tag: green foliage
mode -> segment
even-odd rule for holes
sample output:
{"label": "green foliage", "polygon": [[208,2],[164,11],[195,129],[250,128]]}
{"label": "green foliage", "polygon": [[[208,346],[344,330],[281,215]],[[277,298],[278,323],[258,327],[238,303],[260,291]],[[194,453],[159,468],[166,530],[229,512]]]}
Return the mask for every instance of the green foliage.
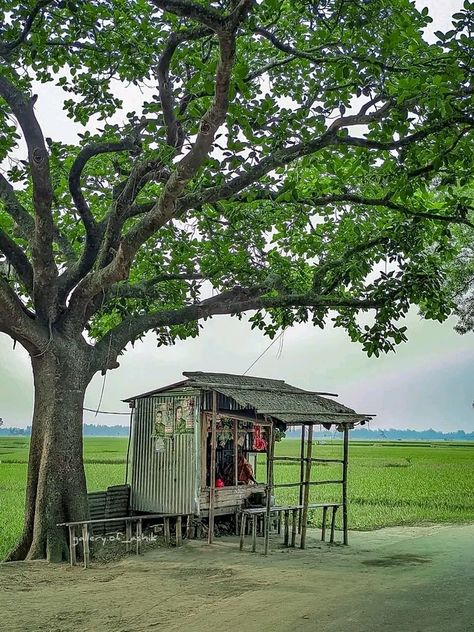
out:
{"label": "green foliage", "polygon": [[[189,181],[177,202],[175,216],[144,242],[134,258],[126,283],[144,291],[133,295],[121,292],[123,283],[102,294],[96,311],[83,326],[96,341],[124,320],[150,313],[167,313],[201,301],[212,288],[217,292],[236,287],[261,288],[262,306],[251,318],[252,324],[273,337],[279,329],[307,320],[322,328],[330,317],[371,355],[390,350],[406,339],[404,327],[397,324],[414,303],[426,318],[445,320],[454,305],[444,275],[460,249],[450,226],[469,221],[472,201],[465,191],[472,177],[472,41],[473,3],[465,2],[447,33],[438,32],[436,44],[426,43],[422,30],[432,21],[425,8],[419,13],[408,0],[377,0],[350,3],[333,0],[318,2],[257,2],[239,28],[225,125],[220,128],[212,151]],[[165,140],[167,133],[156,72],[170,33],[197,27],[197,22],[159,9],[149,0],[108,0],[98,3],[71,0],[45,3],[24,40],[9,51],[2,73],[28,94],[38,82],[47,84],[79,131],[76,144],[64,144],[60,129],[48,145],[54,193],[53,218],[70,243],[69,253],[55,245],[56,264],[63,270],[82,253],[87,234],[69,190],[70,170],[81,147],[132,138],[136,150],[97,154],[86,165],[81,185],[94,218],[105,226],[120,202],[120,192],[140,163],[159,163],[161,171],[173,171],[182,153]],[[176,120],[184,138],[184,155],[194,141],[213,98],[219,51],[217,38],[210,31],[179,43],[170,61],[168,77]],[[0,41],[17,41],[35,3],[2,2]],[[33,215],[31,174],[28,161],[9,161],[6,174],[24,207]],[[19,135],[6,104],[0,100],[0,159],[6,159],[17,146]],[[183,321],[156,327],[159,345],[199,334],[197,323]],[[163,193],[166,182],[152,171],[133,203],[149,210]],[[8,215],[0,208],[0,226],[31,256]],[[371,317],[361,319],[351,301],[375,305]],[[132,213],[124,224],[123,235],[137,227],[144,214]],[[17,278],[10,279],[23,297],[26,289]],[[249,181],[233,192],[231,183]],[[385,104],[390,107],[386,116],[377,116]],[[207,9],[217,3],[190,3]],[[307,296],[298,304],[286,297]],[[362,117],[355,128],[350,116]],[[231,2],[218,3],[229,10]],[[340,120],[334,132],[329,127]]]}

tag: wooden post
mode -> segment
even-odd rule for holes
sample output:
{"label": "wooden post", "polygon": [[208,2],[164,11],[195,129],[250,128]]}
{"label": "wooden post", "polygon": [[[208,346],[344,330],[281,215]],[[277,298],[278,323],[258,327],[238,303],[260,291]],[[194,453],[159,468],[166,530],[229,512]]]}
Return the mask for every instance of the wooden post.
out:
{"label": "wooden post", "polygon": [[[301,436],[300,457],[301,461],[300,462],[300,477],[299,500],[299,505],[303,505],[303,492],[304,470],[305,443],[305,436],[306,426],[303,424],[301,428]],[[302,515],[300,511],[299,515],[298,528],[298,532],[301,533],[301,517]]]}
{"label": "wooden post", "polygon": [[238,486],[238,420],[234,418],[233,423],[233,440],[234,448],[233,452],[234,474],[234,486]]}
{"label": "wooden post", "polygon": [[170,521],[169,517],[164,517],[164,537],[166,546],[170,546]]}
{"label": "wooden post", "polygon": [[242,551],[244,546],[244,542],[246,527],[246,522],[247,516],[245,512],[242,512],[241,518],[240,537],[240,550]]}
{"label": "wooden post", "polygon": [[305,477],[304,485],[303,504],[300,545],[301,549],[305,549],[306,543],[306,537],[308,513],[309,494],[310,488],[311,472],[312,460],[311,462],[312,451],[313,424],[308,425],[306,460]]}
{"label": "wooden post", "polygon": [[138,519],[136,523],[136,555],[139,555],[141,551],[142,525],[142,519]]}
{"label": "wooden post", "polygon": [[347,494],[347,485],[348,463],[349,441],[349,432],[347,424],[344,424],[343,441],[343,460],[342,493],[342,509],[343,513],[342,517],[343,527],[343,541],[344,545],[348,545],[348,520],[347,507],[348,503]]}
{"label": "wooden post", "polygon": [[70,526],[68,527],[69,533],[69,539],[70,561],[70,565],[73,566],[76,564],[76,554],[75,531],[75,526]]}
{"label": "wooden post", "polygon": [[257,515],[253,513],[252,518],[252,552],[256,552],[257,531]]}
{"label": "wooden post", "polygon": [[322,524],[321,537],[321,541],[325,541],[326,528],[327,516],[327,506],[324,506],[322,512]]}
{"label": "wooden post", "polygon": [[337,508],[337,505],[334,505],[332,509],[331,526],[330,538],[330,542],[332,543],[334,542],[335,534],[335,524]]}
{"label": "wooden post", "polygon": [[89,537],[89,528],[87,524],[83,524],[82,527],[83,548],[84,560],[84,568],[88,567],[90,560]]}
{"label": "wooden post", "polygon": [[182,517],[178,516],[176,519],[175,529],[176,545],[178,547],[182,546]]}
{"label": "wooden post", "polygon": [[130,521],[126,520],[125,532],[126,542],[126,552],[129,553],[131,549],[132,529],[132,527]]}
{"label": "wooden post", "polygon": [[211,439],[210,479],[209,484],[210,485],[209,492],[209,520],[208,543],[211,544],[214,538],[214,521],[215,491],[216,469],[216,436],[217,414],[217,392],[213,390],[212,397],[212,416]]}
{"label": "wooden post", "polygon": [[296,543],[296,539],[298,520],[298,513],[299,515],[298,509],[293,509],[292,512],[292,526],[291,543],[291,547],[295,547]]}
{"label": "wooden post", "polygon": [[192,539],[193,535],[193,529],[192,516],[188,514],[186,522],[186,538],[188,539]]}
{"label": "wooden post", "polygon": [[289,510],[285,510],[284,513],[284,545],[287,546],[289,545]]}
{"label": "wooden post", "polygon": [[271,498],[273,482],[273,467],[274,445],[274,441],[273,422],[269,427],[269,432],[267,452],[267,474],[266,497],[266,515],[264,533],[264,554],[268,555],[269,541],[270,520],[271,504]]}
{"label": "wooden post", "polygon": [[207,486],[206,476],[207,478],[207,450],[208,428],[208,418],[206,413],[201,414],[201,481],[201,487],[204,488]]}

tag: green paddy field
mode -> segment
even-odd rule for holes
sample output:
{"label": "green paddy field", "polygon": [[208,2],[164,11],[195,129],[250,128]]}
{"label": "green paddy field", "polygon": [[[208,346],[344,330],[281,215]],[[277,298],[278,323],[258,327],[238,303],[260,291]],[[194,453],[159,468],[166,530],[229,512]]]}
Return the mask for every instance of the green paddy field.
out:
{"label": "green paddy field", "polygon": [[[432,523],[459,523],[474,522],[474,443],[418,443],[358,442],[350,444],[349,483],[349,524],[352,529],[365,530],[394,525],[410,525]],[[24,497],[29,440],[21,437],[1,437],[0,442],[0,559],[4,556],[20,534],[23,519]],[[84,456],[89,491],[105,489],[108,485],[124,483],[127,442],[127,438],[111,438],[89,437],[85,439]],[[291,462],[275,465],[275,482],[293,482],[299,480],[299,465]],[[340,478],[340,464],[319,464],[313,467],[313,480],[334,480]],[[339,500],[340,486],[312,486],[312,502]],[[342,451],[341,441],[334,441],[314,443],[313,456],[338,457]],[[277,454],[291,456],[299,455],[299,444],[297,440],[286,439],[277,444]],[[296,502],[298,490],[284,489],[277,494],[277,503]],[[257,467],[257,480],[263,480],[265,467],[262,459]],[[314,524],[318,524],[319,514],[315,514],[310,517]]]}

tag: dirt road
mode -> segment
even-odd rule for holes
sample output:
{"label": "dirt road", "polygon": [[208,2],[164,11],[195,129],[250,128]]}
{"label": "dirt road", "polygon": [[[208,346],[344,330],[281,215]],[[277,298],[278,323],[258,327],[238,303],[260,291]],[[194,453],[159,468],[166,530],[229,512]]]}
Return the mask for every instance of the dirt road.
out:
{"label": "dirt road", "polygon": [[0,629],[10,632],[136,632],[162,630],[169,632],[235,632],[469,632],[474,631],[474,525],[382,529],[374,532],[352,533],[350,547],[322,545],[313,533],[306,551],[279,548],[277,540],[273,542],[271,555],[267,557],[249,552],[239,553],[236,538],[222,538],[211,547],[193,540],[180,549],[154,550],[138,558],[133,556],[117,563],[84,569],[35,563],[0,564]]}

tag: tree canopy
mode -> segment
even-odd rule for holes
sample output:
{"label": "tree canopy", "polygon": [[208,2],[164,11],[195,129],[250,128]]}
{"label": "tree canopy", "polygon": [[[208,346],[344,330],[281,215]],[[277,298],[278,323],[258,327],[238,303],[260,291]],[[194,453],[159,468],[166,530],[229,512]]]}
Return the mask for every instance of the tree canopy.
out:
{"label": "tree canopy", "polygon": [[[443,281],[443,265],[456,253],[451,234],[452,224],[469,225],[469,197],[465,187],[472,173],[472,32],[474,4],[466,1],[448,33],[438,32],[435,44],[424,41],[423,30],[431,21],[426,8],[419,13],[408,0],[233,1],[145,0],[41,0],[37,2],[2,2],[0,36],[0,159],[0,248],[6,264],[0,280],[0,327],[35,353],[44,351],[53,330],[68,335],[85,331],[95,344],[96,367],[107,368],[128,343],[155,329],[160,345],[198,334],[198,320],[217,314],[256,310],[250,320],[271,336],[281,327],[308,320],[321,327],[330,313],[369,354],[392,348],[406,336],[397,323],[413,302],[430,318],[444,319],[452,306]],[[60,136],[45,138],[35,112],[35,86],[50,83],[52,98],[62,98],[67,115],[77,124],[77,143],[67,144]],[[362,325],[357,318],[359,309],[373,309],[374,319]],[[29,158],[21,153],[25,142]]]}

